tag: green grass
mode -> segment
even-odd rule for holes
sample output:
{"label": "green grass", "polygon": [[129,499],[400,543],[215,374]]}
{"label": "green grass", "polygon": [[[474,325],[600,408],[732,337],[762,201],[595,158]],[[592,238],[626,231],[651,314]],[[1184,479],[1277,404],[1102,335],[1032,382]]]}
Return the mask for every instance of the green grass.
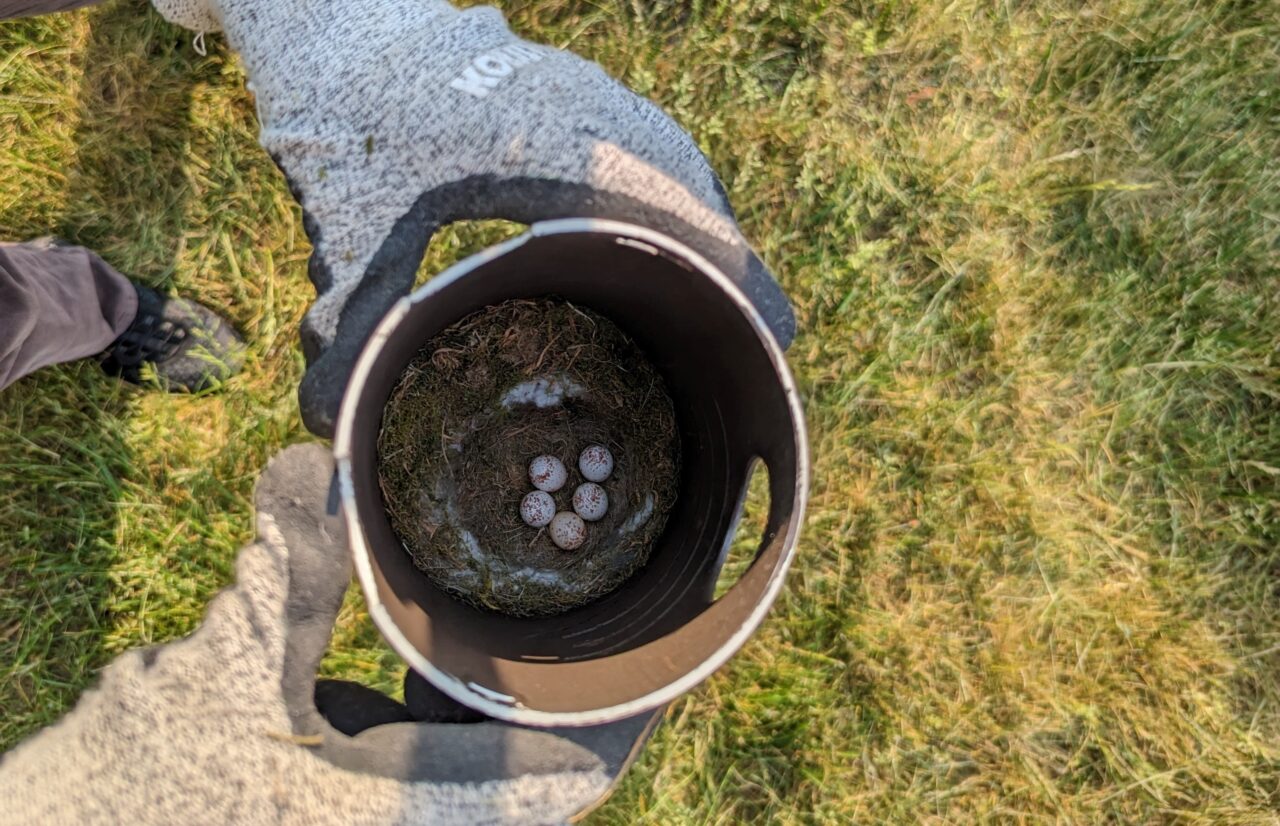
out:
{"label": "green grass", "polygon": [[[583,52],[661,103],[695,135],[726,182],[744,225],[795,301],[802,332],[789,354],[805,395],[816,462],[807,528],[789,586],[757,638],[713,680],[672,706],[668,720],[596,824],[1074,822],[1274,823],[1280,804],[1280,138],[1280,27],[1273,2],[1118,0],[1092,3],[895,0],[510,0],[502,4],[520,32]],[[93,246],[127,272],[202,298],[233,316],[253,345],[249,368],[220,396],[188,399],[126,391],[83,364],[48,370],[0,394],[0,740],[8,745],[62,714],[116,652],[191,631],[251,530],[251,486],[265,459],[282,444],[305,438],[296,413],[297,322],[310,296],[299,215],[254,140],[255,120],[239,66],[217,37],[202,59],[181,33],[134,1],[0,28],[0,238],[56,234]],[[399,671],[352,597],[326,670],[393,687]],[[433,243],[428,272],[483,244],[501,230],[486,226],[452,230]]]}

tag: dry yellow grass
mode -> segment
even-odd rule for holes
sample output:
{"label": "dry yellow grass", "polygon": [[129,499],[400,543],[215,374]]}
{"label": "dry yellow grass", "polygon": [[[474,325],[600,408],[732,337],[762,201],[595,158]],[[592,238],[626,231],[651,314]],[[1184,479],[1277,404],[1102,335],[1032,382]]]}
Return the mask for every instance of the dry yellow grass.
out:
{"label": "dry yellow grass", "polygon": [[[1129,1],[1020,3],[830,0],[517,0],[501,4],[521,32],[586,53],[668,108],[699,139],[726,182],[748,233],[783,279],[802,324],[790,358],[805,391],[817,464],[809,520],[792,582],[756,641],[708,684],[679,702],[621,791],[592,823],[1275,822],[1280,771],[1280,626],[1276,582],[1280,512],[1280,35],[1274,3]],[[222,306],[245,328],[254,349],[250,368],[219,398],[181,399],[125,392],[83,365],[50,370],[0,395],[0,734],[8,744],[63,712],[113,652],[190,631],[250,529],[249,489],[265,458],[281,444],[303,438],[292,394],[301,369],[294,330],[308,299],[305,238],[281,180],[254,145],[255,123],[236,62],[215,37],[207,59],[136,1],[54,19],[0,25],[0,232],[8,239],[54,232],[98,248],[120,267]],[[353,595],[326,669],[393,688],[400,667],[378,642]],[[509,230],[489,225],[454,229],[432,243],[427,274]]]}

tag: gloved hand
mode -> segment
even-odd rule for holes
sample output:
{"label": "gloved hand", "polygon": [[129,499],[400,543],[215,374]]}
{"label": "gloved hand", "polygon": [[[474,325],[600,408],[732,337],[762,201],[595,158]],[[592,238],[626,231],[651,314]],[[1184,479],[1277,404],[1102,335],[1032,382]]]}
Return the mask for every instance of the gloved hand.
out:
{"label": "gloved hand", "polygon": [[741,235],[721,185],[693,140],[656,106],[626,90],[596,65],[573,54],[524,41],[511,34],[498,10],[484,6],[461,11],[440,0],[152,0],[165,18],[200,31],[224,30],[231,45],[240,52],[257,97],[262,144],[284,171],[301,206],[314,250],[309,272],[320,296],[304,322],[303,343],[309,366],[299,394],[304,421],[315,434],[330,436],[349,371],[365,339],[393,302],[409,290],[431,235],[443,225],[462,219],[504,218],[524,223],[563,217],[599,217],[631,222],[664,232],[699,251],[744,288],[784,347],[794,335],[794,319],[784,294]]}
{"label": "gloved hand", "polygon": [[[257,487],[258,540],[241,551],[236,584],[216,597],[201,628],[186,640],[122,655],[105,669],[100,682],[64,719],[0,758],[0,824],[100,823],[497,824],[559,823],[602,798],[648,727],[653,715],[598,728],[567,731],[529,730],[492,722],[453,724],[412,723],[403,705],[354,684],[329,682],[316,691],[314,676],[351,575],[344,530],[329,492],[333,460],[318,444],[290,447],[269,464]],[[313,697],[322,699],[330,716],[355,737],[336,730],[317,710]]]}

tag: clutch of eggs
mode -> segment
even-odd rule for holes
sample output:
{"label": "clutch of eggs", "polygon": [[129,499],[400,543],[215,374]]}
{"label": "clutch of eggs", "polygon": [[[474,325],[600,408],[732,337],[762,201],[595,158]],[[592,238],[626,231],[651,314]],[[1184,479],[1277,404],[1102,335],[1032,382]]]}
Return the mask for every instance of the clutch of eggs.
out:
{"label": "clutch of eggs", "polygon": [[604,445],[591,444],[579,454],[578,469],[588,481],[575,488],[572,498],[573,511],[556,512],[556,503],[551,494],[561,489],[568,480],[568,471],[557,457],[547,454],[534,458],[528,468],[529,478],[536,490],[525,495],[521,502],[520,511],[523,521],[531,527],[540,528],[547,527],[549,535],[554,544],[564,550],[575,550],[585,542],[587,534],[586,523],[600,520],[606,515],[608,508],[608,494],[599,483],[609,478],[614,468],[614,457]]}

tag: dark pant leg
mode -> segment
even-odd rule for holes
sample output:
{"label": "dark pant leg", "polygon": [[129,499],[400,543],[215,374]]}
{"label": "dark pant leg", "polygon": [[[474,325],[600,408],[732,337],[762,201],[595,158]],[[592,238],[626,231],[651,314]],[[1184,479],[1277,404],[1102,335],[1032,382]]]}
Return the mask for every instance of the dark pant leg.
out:
{"label": "dark pant leg", "polygon": [[54,247],[38,242],[25,244],[0,244],[0,389],[42,366],[74,360],[101,352],[131,324],[137,313],[137,293],[130,282],[95,254],[81,247]]}

